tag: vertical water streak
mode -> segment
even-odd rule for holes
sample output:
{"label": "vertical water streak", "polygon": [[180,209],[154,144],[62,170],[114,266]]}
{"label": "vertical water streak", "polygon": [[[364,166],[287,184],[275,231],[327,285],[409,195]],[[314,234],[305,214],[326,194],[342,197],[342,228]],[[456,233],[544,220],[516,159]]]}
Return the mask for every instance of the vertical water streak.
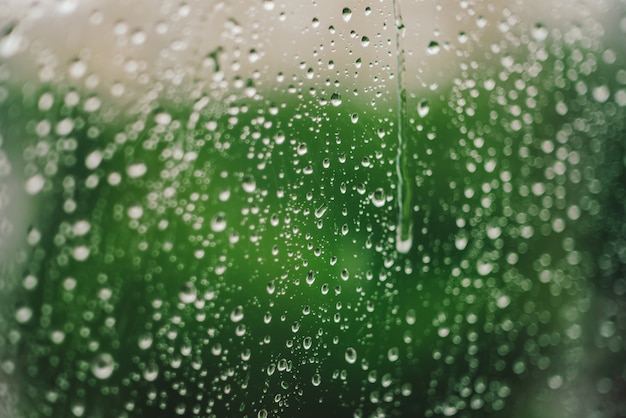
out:
{"label": "vertical water streak", "polygon": [[396,250],[401,253],[406,253],[411,249],[413,237],[412,231],[413,227],[412,210],[412,184],[408,168],[409,156],[407,149],[406,135],[408,131],[407,108],[407,95],[405,81],[405,73],[406,69],[404,44],[405,30],[400,9],[399,0],[394,0],[393,3],[396,32],[397,77],[396,75],[398,106],[397,126],[398,143],[396,163],[397,178],[398,217],[396,241]]}

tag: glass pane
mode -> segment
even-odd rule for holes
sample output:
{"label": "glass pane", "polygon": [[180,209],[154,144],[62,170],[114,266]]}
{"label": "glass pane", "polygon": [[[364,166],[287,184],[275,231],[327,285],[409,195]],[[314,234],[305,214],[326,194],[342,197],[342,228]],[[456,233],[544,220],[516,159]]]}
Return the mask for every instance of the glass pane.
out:
{"label": "glass pane", "polygon": [[536,0],[494,2],[267,0],[152,2],[62,0],[37,2],[5,1],[0,12],[0,416],[21,417],[318,417],[448,416],[567,417],[625,417],[626,171],[626,46],[626,9],[620,0],[543,2]]}

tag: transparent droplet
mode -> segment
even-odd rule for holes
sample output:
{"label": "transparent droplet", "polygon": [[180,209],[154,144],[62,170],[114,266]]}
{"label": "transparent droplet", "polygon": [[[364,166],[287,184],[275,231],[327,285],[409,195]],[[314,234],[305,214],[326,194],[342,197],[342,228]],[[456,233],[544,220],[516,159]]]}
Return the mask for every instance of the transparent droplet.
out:
{"label": "transparent droplet", "polygon": [[314,374],[312,378],[312,382],[313,386],[319,386],[321,383],[321,377],[318,373]]}
{"label": "transparent droplet", "polygon": [[99,379],[105,379],[109,378],[112,374],[114,370],[115,362],[113,358],[110,354],[106,353],[101,353],[94,358],[91,365],[91,370],[94,376]]}
{"label": "transparent droplet", "polygon": [[256,183],[254,177],[251,175],[248,175],[244,176],[242,184],[243,190],[249,193],[253,193],[256,189]]}
{"label": "transparent droplet", "polygon": [[592,93],[593,99],[599,103],[603,103],[605,102],[609,99],[610,95],[610,91],[608,87],[609,86],[604,85],[593,88]]}
{"label": "transparent droplet", "polygon": [[315,210],[314,214],[317,219],[319,219],[323,217],[326,212],[328,208],[328,204],[327,203],[323,203]]}
{"label": "transparent droplet", "polygon": [[351,347],[350,347],[346,350],[345,354],[345,358],[348,363],[353,364],[356,362],[357,358],[357,353],[355,349]]}
{"label": "transparent droplet", "polygon": [[33,312],[31,308],[27,307],[21,307],[16,311],[15,316],[16,319],[18,323],[25,323],[29,321],[32,317],[33,316]]}
{"label": "transparent droplet", "polygon": [[74,248],[72,252],[72,255],[76,261],[83,261],[87,259],[88,258],[90,253],[90,249],[87,247],[83,245],[84,246],[79,246]]}
{"label": "transparent droplet", "polygon": [[145,350],[151,347],[153,342],[153,338],[151,334],[144,334],[138,338],[138,345],[140,349]]}
{"label": "transparent droplet", "polygon": [[373,203],[375,207],[380,207],[384,206],[386,202],[384,189],[380,188],[377,188],[374,192],[371,197],[372,203]]}
{"label": "transparent droplet", "polygon": [[429,55],[437,55],[440,51],[441,48],[440,47],[439,43],[435,41],[431,41],[428,46],[427,49],[428,56]]}
{"label": "transparent droplet", "polygon": [[141,163],[137,163],[137,164],[130,165],[127,169],[127,174],[132,178],[138,178],[144,175],[147,171],[147,167],[145,164]]}
{"label": "transparent droplet", "polygon": [[227,225],[225,218],[225,215],[222,211],[212,218],[212,219],[210,224],[211,228],[214,232],[220,232],[225,230]]}
{"label": "transparent droplet", "polygon": [[536,23],[532,28],[531,30],[531,34],[534,39],[538,41],[544,41],[547,37],[548,35],[548,31],[546,27],[541,23]]}
{"label": "transparent droplet", "polygon": [[147,365],[143,373],[143,376],[146,381],[151,382],[157,379],[157,378],[159,374],[159,369],[157,365],[153,363],[149,363],[151,364]]}
{"label": "transparent droplet", "polygon": [[424,117],[428,114],[430,109],[428,100],[424,99],[418,103],[417,109],[419,117]]}
{"label": "transparent droplet", "polygon": [[303,340],[303,348],[308,350],[309,349],[311,348],[312,344],[312,338],[310,337],[305,337]]}
{"label": "transparent droplet", "polygon": [[237,322],[241,321],[244,317],[244,311],[243,306],[239,305],[232,310],[230,314],[230,318],[232,322]]}
{"label": "transparent droplet", "polygon": [[350,20],[352,16],[352,12],[350,8],[346,7],[342,9],[342,17],[345,22],[351,21]]}
{"label": "transparent droplet", "polygon": [[399,358],[399,350],[397,347],[393,347],[389,349],[387,355],[389,361],[394,362],[398,360]]}
{"label": "transparent droplet", "polygon": [[187,282],[183,284],[179,293],[179,300],[185,304],[189,304],[195,302],[197,298],[197,292],[195,287],[192,282]]}
{"label": "transparent droplet", "polygon": [[25,184],[25,191],[31,195],[35,195],[39,193],[43,188],[45,184],[45,178],[40,174],[36,174],[28,179]]}
{"label": "transparent droplet", "polygon": [[333,93],[330,100],[332,105],[336,107],[341,105],[342,104],[342,100],[340,95],[337,93]]}
{"label": "transparent droplet", "polygon": [[363,47],[367,47],[370,43],[370,39],[366,36],[363,36],[361,39],[361,44]]}

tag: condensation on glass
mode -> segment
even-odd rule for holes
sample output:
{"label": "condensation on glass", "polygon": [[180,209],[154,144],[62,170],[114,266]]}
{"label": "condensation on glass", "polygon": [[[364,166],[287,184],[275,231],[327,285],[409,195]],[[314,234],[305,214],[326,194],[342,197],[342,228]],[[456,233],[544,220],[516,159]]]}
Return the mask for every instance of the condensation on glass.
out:
{"label": "condensation on glass", "polygon": [[622,0],[490,2],[278,0],[155,2],[61,0],[36,2],[7,1],[0,9],[0,416],[15,417],[318,417],[448,416],[567,417],[626,417],[625,387],[626,199],[626,9]]}

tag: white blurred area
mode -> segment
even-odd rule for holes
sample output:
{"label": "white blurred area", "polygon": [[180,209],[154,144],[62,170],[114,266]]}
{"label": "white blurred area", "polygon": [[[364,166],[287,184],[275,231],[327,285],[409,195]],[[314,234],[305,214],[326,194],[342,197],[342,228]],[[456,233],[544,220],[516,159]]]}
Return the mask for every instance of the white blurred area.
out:
{"label": "white blurred area", "polygon": [[[20,67],[9,76],[14,79],[58,82],[62,80],[107,94],[122,96],[120,90],[137,91],[138,86],[151,86],[156,82],[179,84],[200,79],[208,74],[207,55],[221,47],[220,60],[225,73],[236,73],[243,77],[258,71],[261,79],[272,80],[279,74],[302,76],[302,65],[316,69],[315,77],[338,76],[352,78],[357,58],[362,60],[361,72],[365,72],[369,63],[374,65],[373,74],[386,79],[395,70],[396,34],[393,1],[311,0],[295,2],[284,0],[188,1],[73,0],[37,1],[8,0],[0,4],[0,26],[5,34],[12,27],[11,33],[0,40],[0,59],[14,68]],[[611,17],[611,11],[621,8],[618,0],[563,0],[551,2],[539,0],[489,2],[465,0],[454,2],[397,0],[405,28],[404,46],[406,50],[407,88],[414,91],[424,87],[445,84],[460,72],[460,61],[479,60],[494,46],[510,42],[508,31],[515,32],[519,26],[540,23],[551,29],[591,19],[600,22]],[[427,52],[432,41],[440,45],[440,52],[434,55]],[[371,77],[359,76],[357,83],[363,86],[372,83]],[[371,41],[366,47],[361,42],[364,35]],[[342,12],[346,8],[351,10],[350,19]],[[331,70],[327,65],[331,60],[335,63]]]}

